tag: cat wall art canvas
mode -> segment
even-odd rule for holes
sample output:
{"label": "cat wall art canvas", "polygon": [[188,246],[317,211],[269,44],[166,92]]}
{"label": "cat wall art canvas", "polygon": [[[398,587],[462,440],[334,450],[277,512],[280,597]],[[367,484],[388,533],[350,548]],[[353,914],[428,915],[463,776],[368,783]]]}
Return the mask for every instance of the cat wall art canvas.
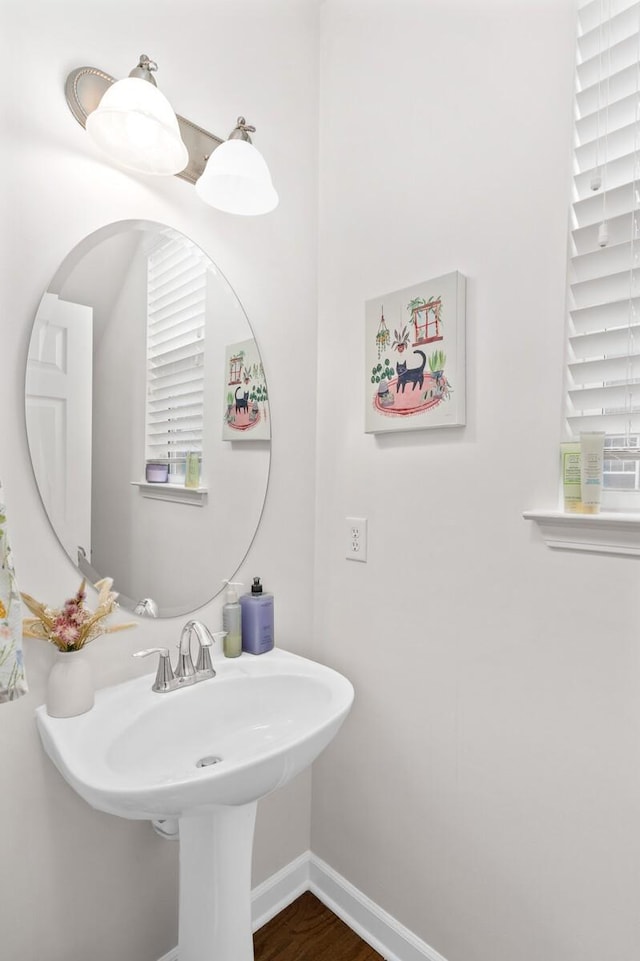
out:
{"label": "cat wall art canvas", "polygon": [[270,440],[270,422],[267,386],[263,367],[255,339],[251,339],[228,345],[225,352],[225,364],[222,438],[229,441]]}
{"label": "cat wall art canvas", "polygon": [[365,432],[376,433],[443,427],[458,427],[465,425],[465,319],[466,279],[461,273],[454,271],[446,275],[370,299],[365,303]]}

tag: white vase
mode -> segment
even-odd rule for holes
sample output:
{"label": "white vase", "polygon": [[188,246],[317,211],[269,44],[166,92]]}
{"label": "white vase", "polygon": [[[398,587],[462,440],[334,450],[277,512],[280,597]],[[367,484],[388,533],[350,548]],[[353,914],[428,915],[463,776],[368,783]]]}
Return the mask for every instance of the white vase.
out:
{"label": "white vase", "polygon": [[94,688],[90,666],[86,657],[86,650],[68,652],[56,651],[56,660],[48,677],[46,704],[49,716],[61,718],[77,716],[90,710],[94,703]]}

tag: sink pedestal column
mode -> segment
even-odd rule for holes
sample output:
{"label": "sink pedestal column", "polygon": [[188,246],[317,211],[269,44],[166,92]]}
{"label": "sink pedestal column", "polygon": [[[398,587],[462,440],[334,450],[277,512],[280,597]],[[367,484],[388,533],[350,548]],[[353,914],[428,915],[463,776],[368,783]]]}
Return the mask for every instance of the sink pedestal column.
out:
{"label": "sink pedestal column", "polygon": [[178,961],[254,961],[251,910],[251,863],[257,801],[242,806],[219,806],[206,813],[180,818],[179,931]]}

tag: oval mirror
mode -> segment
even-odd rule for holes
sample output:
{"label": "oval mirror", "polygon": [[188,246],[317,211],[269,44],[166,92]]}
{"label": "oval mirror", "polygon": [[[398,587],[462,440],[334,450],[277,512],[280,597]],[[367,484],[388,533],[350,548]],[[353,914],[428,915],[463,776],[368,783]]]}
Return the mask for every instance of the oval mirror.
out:
{"label": "oval mirror", "polygon": [[146,221],[124,221],[107,226],[90,235],[68,254],[43,295],[33,326],[26,371],[26,420],[30,455],[41,498],[54,531],[69,558],[90,583],[111,576],[123,608],[165,618],[190,613],[214,597],[242,563],[258,527],[266,495],[270,462],[270,421],[266,378],[252,330],[237,296],[215,265],[191,240],[170,227]]}

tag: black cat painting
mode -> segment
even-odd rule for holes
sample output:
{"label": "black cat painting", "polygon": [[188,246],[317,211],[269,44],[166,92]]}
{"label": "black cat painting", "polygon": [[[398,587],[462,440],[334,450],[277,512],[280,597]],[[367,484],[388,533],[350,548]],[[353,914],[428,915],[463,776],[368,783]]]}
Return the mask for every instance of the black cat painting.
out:
{"label": "black cat painting", "polygon": [[408,368],[406,361],[396,363],[397,380],[396,387],[396,394],[402,389],[403,394],[408,383],[412,385],[411,389],[422,389],[424,381],[424,373],[427,361],[426,355],[420,350],[414,350],[413,353],[418,354],[422,357],[422,363],[419,367]]}
{"label": "black cat painting", "polygon": [[238,397],[238,391],[242,388],[237,387],[235,391],[235,406],[236,414],[243,410],[248,412],[248,407],[249,391],[244,391],[241,398]]}

